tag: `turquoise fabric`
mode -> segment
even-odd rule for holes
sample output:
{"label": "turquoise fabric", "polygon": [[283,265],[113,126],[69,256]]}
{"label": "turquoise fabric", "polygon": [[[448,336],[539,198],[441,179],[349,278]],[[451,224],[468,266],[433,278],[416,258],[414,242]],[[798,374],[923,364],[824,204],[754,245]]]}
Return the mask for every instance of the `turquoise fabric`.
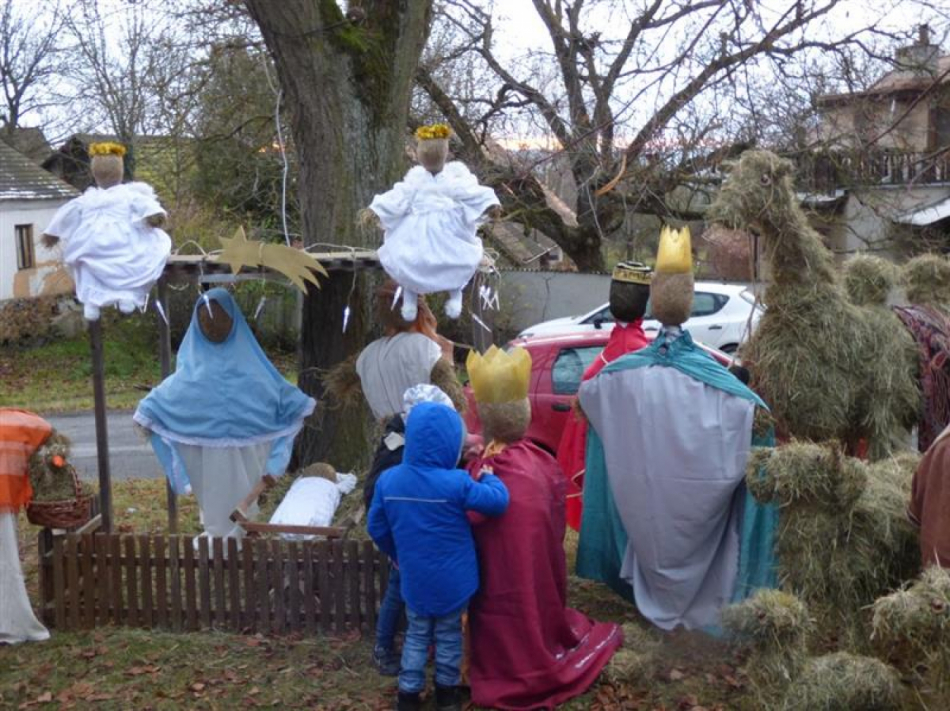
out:
{"label": "turquoise fabric", "polygon": [[[608,483],[603,444],[592,426],[588,432],[585,466],[583,515],[578,546],[576,572],[579,577],[602,582],[626,599],[633,601],[632,587],[620,577],[620,569],[628,539],[615,505]],[[674,337],[662,331],[650,346],[617,359],[603,369],[601,373],[655,366],[672,367],[711,386],[750,401],[767,410],[767,405],[757,395],[694,343],[689,333],[685,331]],[[738,495],[742,498],[742,517],[740,527],[740,559],[734,601],[745,599],[758,588],[776,588],[777,580],[774,553],[774,542],[779,516],[777,506],[758,504],[743,484]],[[752,446],[774,446],[774,434],[770,432],[765,438],[753,438]],[[708,629],[715,635],[718,630]]]}

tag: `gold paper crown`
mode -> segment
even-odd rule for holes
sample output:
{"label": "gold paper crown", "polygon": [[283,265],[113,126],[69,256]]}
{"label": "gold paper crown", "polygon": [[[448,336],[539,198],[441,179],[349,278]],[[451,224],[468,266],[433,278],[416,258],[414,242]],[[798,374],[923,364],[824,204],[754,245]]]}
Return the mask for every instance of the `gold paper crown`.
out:
{"label": "gold paper crown", "polygon": [[415,133],[416,138],[420,140],[445,139],[449,138],[451,132],[449,126],[445,124],[434,124],[419,127]]}
{"label": "gold paper crown", "polygon": [[681,273],[688,273],[692,271],[691,238],[689,228],[685,227],[679,230],[664,226],[661,231],[656,263],[655,272],[668,274]]}
{"label": "gold paper crown", "polygon": [[530,354],[524,348],[516,347],[506,352],[492,345],[483,356],[472,350],[468,355],[466,365],[476,402],[497,404],[521,400],[527,397],[532,363]]}
{"label": "gold paper crown", "polygon": [[122,157],[126,154],[127,150],[123,145],[113,142],[103,142],[90,144],[88,151],[90,157],[109,155],[115,155]]}
{"label": "gold paper crown", "polygon": [[651,283],[652,275],[652,270],[647,266],[639,262],[620,262],[615,267],[612,274],[612,280],[618,282],[648,285]]}

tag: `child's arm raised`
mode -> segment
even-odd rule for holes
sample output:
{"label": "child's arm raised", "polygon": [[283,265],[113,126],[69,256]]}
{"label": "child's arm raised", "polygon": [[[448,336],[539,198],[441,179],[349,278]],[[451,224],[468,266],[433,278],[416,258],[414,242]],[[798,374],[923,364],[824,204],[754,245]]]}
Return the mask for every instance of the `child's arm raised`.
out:
{"label": "child's arm raised", "polygon": [[368,532],[380,550],[392,559],[396,560],[396,551],[395,544],[383,504],[383,497],[377,485],[368,516],[367,523]]}
{"label": "child's arm raised", "polygon": [[485,470],[481,474],[477,482],[466,476],[466,482],[465,497],[463,505],[466,510],[473,511],[489,516],[500,516],[506,511],[509,501],[508,490],[500,479],[489,471]]}

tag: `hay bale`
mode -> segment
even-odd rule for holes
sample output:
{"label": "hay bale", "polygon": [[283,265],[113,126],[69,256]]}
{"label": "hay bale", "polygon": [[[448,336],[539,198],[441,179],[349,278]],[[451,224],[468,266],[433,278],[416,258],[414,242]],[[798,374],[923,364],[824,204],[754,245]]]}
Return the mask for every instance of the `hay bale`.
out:
{"label": "hay bale", "polygon": [[840,446],[794,442],[766,453],[754,452],[747,471],[748,488],[758,500],[783,505],[775,545],[782,588],[799,595],[822,623],[821,630],[846,637],[859,646],[865,644],[867,617],[863,610],[877,598],[916,574],[919,559],[915,532],[904,514],[917,458],[901,456],[870,465],[842,454]]}
{"label": "hay bale", "polygon": [[945,257],[935,254],[924,254],[913,258],[904,265],[902,272],[902,279],[905,289],[908,302],[912,304],[927,305],[945,309],[950,305],[950,262]]}
{"label": "hay bale", "polygon": [[749,458],[747,466],[747,483],[754,496],[763,503],[775,502],[782,505],[811,503],[836,509],[852,507],[865,489],[867,478],[866,467],[861,461],[845,456],[839,444],[825,445],[794,441],[783,446]]}
{"label": "hay bale", "polygon": [[878,649],[902,669],[918,675],[944,709],[950,707],[950,571],[934,566],[924,571],[919,578],[911,584],[876,601],[873,607],[873,637]]}
{"label": "hay bale", "polygon": [[802,675],[788,688],[783,708],[787,711],[893,711],[900,709],[902,704],[902,691],[899,678],[894,669],[876,659],[839,652],[812,659],[808,662]]}
{"label": "hay bale", "polygon": [[846,291],[853,304],[860,306],[884,306],[893,287],[898,283],[900,275],[898,268],[891,262],[876,256],[865,254],[857,254],[845,263],[844,281]]}
{"label": "hay bale", "polygon": [[656,670],[661,643],[650,631],[633,623],[625,623],[622,627],[624,640],[623,645],[613,656],[608,664],[604,669],[604,678],[610,683],[618,685],[641,681],[652,676]]}
{"label": "hay bale", "polygon": [[803,602],[793,595],[777,590],[761,590],[750,598],[723,611],[722,623],[725,630],[733,635],[737,644],[752,650],[744,669],[759,701],[766,706],[770,700],[780,696],[784,688],[799,675],[806,659],[806,644],[812,625],[807,608]]}

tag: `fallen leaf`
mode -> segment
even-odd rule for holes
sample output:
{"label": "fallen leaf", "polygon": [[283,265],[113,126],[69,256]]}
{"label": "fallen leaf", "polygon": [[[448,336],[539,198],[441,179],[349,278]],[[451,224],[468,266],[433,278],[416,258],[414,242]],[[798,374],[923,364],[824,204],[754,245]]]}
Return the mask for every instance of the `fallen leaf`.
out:
{"label": "fallen leaf", "polygon": [[36,698],[36,703],[48,703],[52,701],[53,697],[52,693],[47,691]]}
{"label": "fallen leaf", "polygon": [[678,669],[675,668],[670,670],[667,676],[668,680],[674,682],[679,681],[685,678],[685,674]]}
{"label": "fallen leaf", "polygon": [[202,691],[206,688],[206,684],[199,682],[197,682],[190,685],[190,690],[197,693]]}

